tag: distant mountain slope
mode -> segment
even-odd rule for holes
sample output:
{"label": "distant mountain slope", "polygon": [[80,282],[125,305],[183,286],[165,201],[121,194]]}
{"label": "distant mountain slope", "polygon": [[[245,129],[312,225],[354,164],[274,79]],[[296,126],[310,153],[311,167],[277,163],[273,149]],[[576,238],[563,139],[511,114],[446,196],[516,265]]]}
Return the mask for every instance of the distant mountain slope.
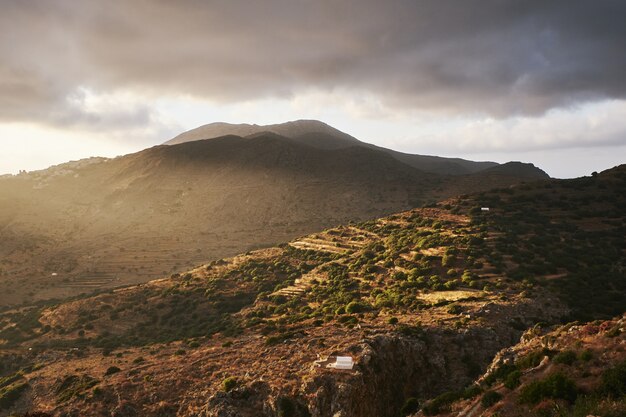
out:
{"label": "distant mountain slope", "polygon": [[257,133],[251,138],[229,136],[168,146],[159,146],[114,159],[96,158],[64,164],[45,170],[0,179],[0,289],[0,304],[17,303],[30,298],[64,297],[97,289],[145,281],[201,262],[290,239],[304,233],[352,220],[362,220],[432,202],[458,194],[517,183],[524,178],[512,176],[466,176],[446,177],[424,172],[399,162],[387,153],[366,147],[309,146],[307,133],[295,140],[272,133]]}
{"label": "distant mountain slope", "polygon": [[485,169],[482,173],[489,174],[496,174],[514,176],[531,179],[542,179],[549,178],[548,174],[531,163],[525,163],[514,161],[516,162],[510,162]]}
{"label": "distant mountain slope", "polygon": [[[318,135],[314,138],[327,141],[327,146],[311,147],[306,132],[296,140],[266,132],[247,137],[229,136],[156,147],[114,159],[96,158],[64,164],[46,170],[0,179],[0,289],[0,305],[35,298],[63,297],[104,288],[140,282],[205,261],[290,239],[298,235],[353,220],[362,220],[418,206],[467,192],[518,183],[524,177],[478,174],[447,177],[421,171],[400,162],[385,152],[361,146],[334,148],[329,145],[336,138]],[[291,124],[292,132],[299,132],[300,124]]]}
{"label": "distant mountain slope", "polygon": [[328,137],[332,137],[334,141],[341,143],[341,147],[346,147],[362,143],[349,135],[322,122],[314,120],[298,120],[279,124],[269,125],[243,124],[233,124],[218,122],[201,126],[183,133],[164,143],[166,145],[178,144],[193,141],[231,135],[241,136],[243,137],[268,132],[289,138],[299,138],[304,139],[308,135],[313,133],[326,135]]}
{"label": "distant mountain slope", "polygon": [[404,153],[362,142],[351,136],[322,122],[314,120],[298,120],[279,124],[269,125],[231,124],[218,122],[204,125],[183,133],[164,143],[166,145],[178,144],[193,141],[231,135],[247,137],[253,137],[268,132],[289,138],[297,142],[323,149],[338,149],[353,146],[358,146],[370,148],[388,153],[398,160],[423,171],[445,175],[460,175],[478,172],[484,169],[499,165],[493,162],[477,162],[454,158],[418,155]]}

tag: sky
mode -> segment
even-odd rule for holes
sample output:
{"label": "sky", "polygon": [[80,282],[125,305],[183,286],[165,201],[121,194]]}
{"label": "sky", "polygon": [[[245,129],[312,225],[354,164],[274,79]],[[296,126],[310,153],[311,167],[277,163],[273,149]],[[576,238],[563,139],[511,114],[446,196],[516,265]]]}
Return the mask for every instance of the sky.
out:
{"label": "sky", "polygon": [[554,177],[579,177],[626,162],[626,2],[617,0],[263,0],[108,0],[0,0],[0,174],[37,169],[90,156],[116,156],[159,144],[181,132],[211,122],[271,124],[300,119],[319,119],[364,141],[405,152],[501,162],[516,160],[534,163]]}

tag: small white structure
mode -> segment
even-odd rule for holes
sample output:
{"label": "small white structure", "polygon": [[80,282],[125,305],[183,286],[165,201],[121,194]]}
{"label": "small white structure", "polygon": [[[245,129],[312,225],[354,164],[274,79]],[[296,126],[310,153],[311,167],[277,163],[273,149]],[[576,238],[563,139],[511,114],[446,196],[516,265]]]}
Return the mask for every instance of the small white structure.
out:
{"label": "small white structure", "polygon": [[481,207],[481,211],[486,212],[487,212],[491,209],[488,207]]}
{"label": "small white structure", "polygon": [[354,363],[352,357],[348,356],[337,356],[336,361],[333,365],[333,368],[338,369],[342,369],[351,370],[353,367]]}

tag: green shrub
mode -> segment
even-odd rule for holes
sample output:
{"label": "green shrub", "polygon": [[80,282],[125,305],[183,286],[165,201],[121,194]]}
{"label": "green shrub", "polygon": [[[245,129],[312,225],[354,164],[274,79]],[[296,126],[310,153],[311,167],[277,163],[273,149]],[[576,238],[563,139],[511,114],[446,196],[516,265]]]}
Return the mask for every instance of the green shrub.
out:
{"label": "green shrub", "polygon": [[445,267],[449,267],[453,266],[456,261],[456,259],[455,255],[451,254],[444,254],[442,258],[442,266]]}
{"label": "green shrub", "polygon": [[355,301],[351,301],[345,308],[346,313],[350,314],[363,312],[368,310],[369,305]]}
{"label": "green shrub", "polygon": [[485,383],[488,385],[492,385],[497,380],[502,380],[506,378],[511,373],[517,370],[517,368],[515,365],[508,363],[504,363],[501,365],[487,376],[485,379]]}
{"label": "green shrub", "polygon": [[458,280],[452,280],[448,281],[443,284],[443,288],[446,290],[454,290],[458,285]]}
{"label": "green shrub", "polygon": [[283,342],[286,340],[291,338],[295,336],[295,334],[291,332],[285,332],[287,333],[282,333],[274,336],[270,336],[266,338],[265,343],[266,345],[270,346],[278,344]]}
{"label": "green shrub", "polygon": [[455,391],[451,391],[440,395],[425,404],[422,409],[423,413],[428,416],[432,415],[436,415],[446,411],[450,408],[450,404],[459,399],[462,398],[462,393]]}
{"label": "green shrub", "polygon": [[577,357],[576,353],[573,351],[569,350],[565,350],[558,353],[558,354],[554,356],[553,361],[554,363],[561,364],[571,365],[576,361]]}
{"label": "green shrub", "polygon": [[279,417],[296,417],[296,406],[291,398],[282,396],[277,399],[276,404],[277,413]]}
{"label": "green shrub", "polygon": [[472,384],[469,386],[463,391],[462,398],[466,399],[470,399],[475,397],[482,393],[483,391],[481,387],[476,384]]}
{"label": "green shrub", "polygon": [[409,397],[404,403],[401,409],[401,415],[403,416],[407,416],[414,413],[418,411],[419,407],[419,402],[416,398],[412,397]]}
{"label": "green shrub", "polygon": [[11,407],[20,397],[23,391],[27,389],[30,385],[26,382],[18,383],[4,387],[0,389],[0,410],[5,410]]}
{"label": "green shrub", "polygon": [[579,357],[581,361],[587,362],[589,361],[593,358],[593,354],[591,350],[587,349],[583,351],[582,351]]}
{"label": "green shrub", "polygon": [[519,370],[516,370],[508,374],[504,380],[504,386],[509,389],[512,390],[519,386],[520,384],[520,378],[522,374]]}
{"label": "green shrub", "polygon": [[535,367],[539,365],[544,357],[547,356],[551,357],[553,352],[546,348],[544,348],[532,352],[521,358],[515,364],[522,370]]}
{"label": "green shrub", "polygon": [[483,396],[481,399],[481,403],[482,407],[487,408],[488,408],[500,401],[502,399],[502,395],[499,393],[495,391],[487,391]]}
{"label": "green shrub", "polygon": [[577,389],[573,381],[560,372],[556,372],[541,380],[533,381],[522,387],[519,399],[521,403],[535,404],[545,398],[558,399],[562,399],[573,403],[577,396]]}
{"label": "green shrub", "polygon": [[14,382],[19,380],[23,378],[23,371],[19,371],[15,373],[2,378],[0,378],[0,388],[3,388],[13,383]]}
{"label": "green shrub", "polygon": [[614,367],[610,368],[603,372],[602,379],[601,390],[604,394],[614,398],[618,398],[626,394],[626,361],[623,361]]}
{"label": "green shrub", "polygon": [[82,396],[87,391],[99,383],[99,381],[93,378],[88,375],[84,375],[80,377],[76,375],[69,375],[56,385],[55,393],[56,391],[58,402],[61,403],[76,397]]}
{"label": "green shrub", "polygon": [[232,390],[239,384],[238,380],[234,377],[226,377],[222,382],[221,386],[223,391],[228,392]]}
{"label": "green shrub", "polygon": [[460,314],[463,310],[462,306],[456,304],[450,304],[452,305],[448,306],[447,311],[450,314],[455,314],[453,315]]}
{"label": "green shrub", "polygon": [[122,370],[118,367],[114,366],[110,366],[106,371],[104,375],[106,376],[114,374],[119,372]]}
{"label": "green shrub", "polygon": [[395,273],[394,271],[392,278],[397,281],[403,281],[407,280],[407,274],[401,271],[396,271]]}

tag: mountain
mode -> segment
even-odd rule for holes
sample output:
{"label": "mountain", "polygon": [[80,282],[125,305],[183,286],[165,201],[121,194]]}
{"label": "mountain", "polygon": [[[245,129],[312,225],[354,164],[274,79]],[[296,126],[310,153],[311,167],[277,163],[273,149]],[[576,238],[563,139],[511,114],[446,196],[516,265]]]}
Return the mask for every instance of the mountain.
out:
{"label": "mountain", "polygon": [[315,120],[299,120],[279,124],[267,125],[245,124],[232,124],[220,122],[204,125],[194,129],[187,131],[164,143],[166,145],[178,144],[192,141],[215,138],[230,135],[234,135],[244,137],[267,133],[273,133],[281,136],[310,144],[306,139],[312,137],[314,139],[319,136],[332,139],[335,144],[334,146],[329,142],[328,146],[332,148],[340,148],[358,145],[363,143],[351,136],[322,122]]}
{"label": "mountain", "polygon": [[487,175],[491,174],[513,176],[530,179],[544,179],[548,177],[548,174],[531,163],[524,163],[516,161],[514,162],[509,162],[492,167],[487,168],[480,172]]}
{"label": "mountain", "polygon": [[[61,298],[102,289],[143,282],[165,274],[186,269],[198,263],[277,243],[316,230],[350,221],[358,221],[422,205],[455,195],[496,186],[508,186],[528,179],[523,175],[481,176],[477,174],[449,177],[424,172],[399,162],[387,153],[366,147],[354,146],[335,149],[315,147],[272,133],[259,133],[250,137],[230,136],[157,147],[113,159],[95,158],[63,164],[49,169],[0,179],[0,305],[18,304],[26,300]],[[296,123],[291,132],[302,126]]]}
{"label": "mountain", "polygon": [[280,124],[266,125],[215,123],[204,125],[181,134],[163,144],[170,145],[205,139],[209,139],[229,135],[234,135],[246,137],[252,137],[269,132],[288,138],[296,142],[323,149],[338,149],[355,146],[364,147],[384,152],[389,154],[399,161],[403,163],[424,171],[444,175],[460,175],[474,173],[484,169],[497,166],[495,162],[477,162],[465,160],[458,158],[447,158],[432,156],[417,155],[404,153],[362,142],[351,136],[322,122],[314,120],[298,120]]}
{"label": "mountain", "polygon": [[[510,407],[528,396],[520,411],[549,413],[558,407],[561,413],[623,409],[625,327],[622,317],[626,303],[626,164],[593,176],[570,180],[548,180],[480,192],[372,220],[335,227],[301,237],[284,244],[210,262],[147,283],[60,302],[39,303],[0,313],[0,413],[19,415],[28,411],[59,415],[178,416],[314,416],[389,417],[421,414],[476,415],[486,410],[491,415],[515,415]],[[200,148],[180,148],[182,165],[213,157],[211,152],[199,153]],[[350,356],[355,366],[350,370],[333,369],[338,356]],[[160,169],[167,159],[156,158],[153,169]],[[135,173],[134,161],[127,161],[125,167]],[[157,148],[149,152],[168,153],[167,149]]]}

